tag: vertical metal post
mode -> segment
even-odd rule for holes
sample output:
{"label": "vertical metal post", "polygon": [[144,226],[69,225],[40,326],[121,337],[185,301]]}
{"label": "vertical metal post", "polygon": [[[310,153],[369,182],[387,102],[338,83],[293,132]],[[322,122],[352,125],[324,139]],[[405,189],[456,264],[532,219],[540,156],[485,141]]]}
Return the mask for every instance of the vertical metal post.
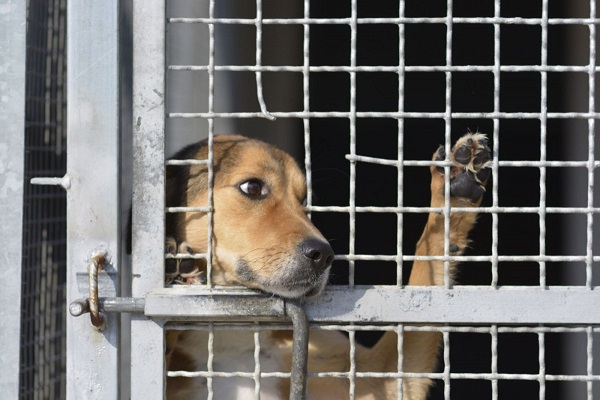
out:
{"label": "vertical metal post", "polygon": [[[133,5],[133,180],[132,279],[132,296],[143,297],[151,290],[163,286],[164,272],[164,210],[165,206],[164,145],[165,111],[164,105],[165,87],[165,0],[134,0]],[[131,399],[163,399],[165,387],[164,368],[164,337],[162,324],[136,315],[132,318],[131,333]]]}
{"label": "vertical metal post", "polygon": [[0,331],[0,340],[6,347],[0,356],[0,392],[5,399],[17,399],[19,394],[19,362],[20,322],[22,225],[24,149],[26,24],[26,3],[18,0],[0,0],[0,8],[10,12],[0,13],[0,36],[7,39],[0,42],[0,123],[3,127],[3,132],[0,136],[0,185],[0,212],[4,221],[0,225],[0,240],[3,244],[0,256],[0,318],[2,324]]}
{"label": "vertical metal post", "polygon": [[[67,304],[80,297],[87,297],[87,288],[79,289],[77,275],[87,276],[87,269],[92,253],[98,250],[106,251],[107,257],[104,269],[114,283],[112,288],[101,288],[101,296],[119,295],[118,275],[120,227],[119,214],[119,102],[118,69],[118,0],[69,1],[67,34],[68,50],[68,117],[67,121],[68,143],[67,177],[70,182],[67,198],[67,264]],[[119,315],[106,315],[106,324],[102,330],[93,327],[88,318],[67,318],[67,399],[118,399],[120,376],[118,368],[119,344]]]}

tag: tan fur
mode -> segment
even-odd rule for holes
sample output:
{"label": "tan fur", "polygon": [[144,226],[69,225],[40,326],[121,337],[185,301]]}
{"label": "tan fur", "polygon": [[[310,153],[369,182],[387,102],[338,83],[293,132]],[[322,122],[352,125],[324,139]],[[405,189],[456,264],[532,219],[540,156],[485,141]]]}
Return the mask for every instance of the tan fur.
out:
{"label": "tan fur", "polygon": [[[280,274],[298,241],[307,236],[322,237],[306,216],[301,203],[305,193],[304,177],[297,165],[288,155],[263,143],[236,136],[215,137],[214,225],[214,253],[213,282],[219,285],[242,285],[269,291],[261,282],[248,281],[239,276],[234,266],[236,257],[244,255],[253,273],[261,279]],[[309,371],[345,372],[349,370],[349,340],[339,332],[323,331],[311,331],[309,349]],[[404,332],[404,372],[432,372],[436,366],[441,335],[434,332]],[[381,372],[397,372],[397,335],[388,331],[373,348],[369,349],[357,344],[356,363],[358,371]],[[187,213],[179,216],[173,233],[178,242],[185,241],[197,252],[205,252],[207,248],[207,215],[197,213]],[[168,204],[180,206],[204,206],[208,204],[206,186],[206,166],[192,166],[189,171],[190,177],[186,187],[174,187],[174,178],[167,181],[169,197],[176,191],[185,191],[183,204]],[[167,364],[169,369],[193,370],[194,349],[181,347],[196,331],[177,332],[167,331]],[[431,213],[417,246],[416,255],[444,255],[444,214]],[[348,399],[348,380],[339,378],[310,378],[308,384],[308,399]],[[395,399],[397,394],[397,380],[393,379],[356,379],[356,399]],[[415,260],[408,284],[413,286],[444,285],[444,262]],[[476,221],[476,213],[453,213],[450,218],[450,243],[457,245],[459,254],[467,247],[469,233]],[[240,196],[238,185],[242,180],[254,177],[260,178],[269,183],[273,196],[266,201],[256,202]],[[291,352],[291,332],[274,331],[261,347],[267,351],[282,355],[285,367],[289,367]],[[405,379],[403,386],[404,399],[416,400],[425,399],[431,382],[427,379]],[[444,175],[432,166],[431,207],[444,207]],[[194,399],[186,390],[193,384],[191,379],[177,378],[168,381],[168,399]],[[465,198],[452,198],[451,207],[477,207],[482,200],[473,202]],[[288,381],[281,379],[279,398],[287,398],[289,391]],[[193,156],[198,159],[206,159],[206,147]],[[466,135],[461,141],[470,138],[477,141],[480,135]],[[451,277],[455,266],[451,263]]]}

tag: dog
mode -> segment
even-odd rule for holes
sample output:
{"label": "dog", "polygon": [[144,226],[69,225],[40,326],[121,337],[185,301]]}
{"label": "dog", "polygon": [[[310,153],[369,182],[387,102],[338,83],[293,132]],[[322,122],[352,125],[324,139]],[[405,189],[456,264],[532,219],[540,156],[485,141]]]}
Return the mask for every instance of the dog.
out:
{"label": "dog", "polygon": [[[291,156],[265,143],[240,136],[215,136],[213,145],[214,163],[214,188],[212,284],[227,286],[243,286],[290,299],[317,296],[325,287],[334,257],[332,247],[306,215],[303,204],[306,194],[304,174]],[[470,133],[458,139],[447,158],[442,145],[433,155],[433,161],[450,160],[450,207],[478,207],[481,203],[490,174],[492,156],[485,135]],[[255,334],[250,330],[215,330],[213,338],[213,370],[223,372],[255,372]],[[208,205],[208,170],[206,165],[170,166],[167,171],[167,206],[204,207]],[[166,365],[170,371],[189,371],[206,370],[208,332],[200,330],[166,330]],[[207,251],[208,213],[184,212],[167,215],[166,253],[202,253]],[[310,333],[308,372],[348,372],[350,367],[348,338],[339,332],[318,330]],[[404,332],[403,345],[403,372],[432,373],[436,366],[441,340],[440,332]],[[397,334],[388,331],[372,349],[356,344],[355,359],[357,371],[394,372],[398,371]],[[289,372],[291,360],[291,331],[262,331],[259,336],[261,372]],[[205,260],[166,258],[166,283],[197,284],[207,282]],[[416,256],[444,255],[444,213],[431,213],[416,248]],[[215,377],[210,381],[215,399],[253,399],[257,390],[253,378],[238,377]],[[397,399],[398,380],[389,378],[356,378],[355,399]],[[172,400],[208,398],[207,378],[169,377],[167,381],[167,399]],[[307,399],[342,399],[350,397],[348,379],[310,377],[308,381]],[[476,212],[452,212],[450,218],[450,253],[459,256],[468,246],[468,236],[476,221]],[[409,286],[444,285],[444,262],[416,260],[409,278]],[[284,399],[289,397],[289,379],[270,377],[260,379],[260,399]],[[445,168],[433,165],[431,169],[431,208],[443,208],[445,204]],[[404,399],[419,400],[426,398],[432,380],[423,378],[405,378],[402,387]],[[175,159],[208,159],[208,147],[205,141],[187,147],[175,155]],[[457,265],[450,263],[450,280]]]}

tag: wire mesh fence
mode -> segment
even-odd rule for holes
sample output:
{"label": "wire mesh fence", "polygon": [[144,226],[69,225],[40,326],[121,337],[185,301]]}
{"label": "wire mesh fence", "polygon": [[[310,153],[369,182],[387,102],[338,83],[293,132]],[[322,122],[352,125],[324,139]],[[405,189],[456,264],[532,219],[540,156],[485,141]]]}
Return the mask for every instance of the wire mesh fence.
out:
{"label": "wire mesh fence", "polygon": [[[400,399],[407,379],[431,378],[434,382],[431,398],[513,398],[566,399],[599,397],[598,322],[594,307],[598,277],[596,174],[596,75],[597,19],[595,1],[517,3],[499,0],[476,3],[458,0],[429,4],[400,1],[362,2],[357,1],[297,2],[285,10],[270,1],[167,1],[166,32],[183,32],[187,42],[168,41],[166,53],[150,26],[164,24],[164,16],[146,10],[136,1],[133,10],[150,18],[133,20],[133,38],[149,35],[134,55],[134,115],[143,108],[145,125],[161,131],[155,136],[134,135],[134,241],[144,256],[133,259],[133,275],[151,278],[133,281],[132,296],[141,298],[163,280],[163,271],[156,271],[162,250],[135,223],[153,227],[152,236],[164,236],[156,223],[164,213],[160,186],[166,169],[190,164],[207,166],[209,186],[214,178],[212,144],[215,135],[226,130],[261,138],[266,130],[304,165],[308,187],[306,210],[336,250],[330,285],[323,298],[305,302],[313,334],[340,330],[347,340],[345,368],[309,372],[309,380],[329,378],[345,381],[349,398],[359,398],[363,379],[394,380]],[[23,398],[60,398],[65,396],[64,325],[66,234],[64,196],[60,189],[25,185],[20,391]],[[26,178],[65,175],[65,1],[43,2],[28,1]],[[454,141],[468,131],[487,133],[493,153],[491,178],[483,204],[474,208],[450,207],[448,161],[430,161],[438,144],[449,154]],[[197,329],[207,332],[207,359],[218,358],[222,348],[213,344],[223,332],[245,330],[251,351],[245,370],[220,370],[209,363],[195,371],[168,371],[167,376],[201,377],[213,381],[242,378],[255,396],[275,379],[290,379],[290,371],[274,370],[261,360],[264,335],[290,326],[271,324],[233,324],[233,314],[227,324],[167,325],[168,330]],[[404,337],[421,332],[437,332],[442,344],[438,366],[433,372],[404,371]],[[142,371],[153,334],[162,333],[162,325],[134,318],[132,341],[132,392],[143,393]],[[162,128],[166,113],[167,143],[208,135],[208,160],[162,162]],[[388,331],[397,343],[396,371],[368,370],[357,355],[363,347],[371,347]],[[481,214],[465,255],[454,255],[450,238],[450,211]],[[445,275],[443,287],[421,292],[407,286],[413,262],[443,262]],[[415,254],[415,246],[429,213],[444,216],[443,254]],[[446,169],[446,201],[442,207],[429,206],[430,166]],[[165,257],[207,259],[207,286],[212,286],[212,233],[209,222],[207,252]],[[212,191],[207,206],[191,208],[168,204],[166,214],[193,212],[213,215]],[[148,89],[143,80],[167,84],[166,104],[139,101],[166,94]],[[151,68],[135,69],[141,55],[158,63]],[[449,273],[454,260],[463,265],[454,282]],[[187,85],[196,89],[190,99],[176,90]],[[135,206],[150,198],[155,203],[146,210]],[[209,383],[208,397],[220,398]]]}
{"label": "wire mesh fence", "polygon": [[[207,82],[207,102],[191,102],[181,108],[167,103],[168,119],[206,125],[209,139],[232,120],[242,134],[247,119],[276,120],[289,119],[298,122],[292,130],[278,135],[303,136],[303,160],[308,183],[307,210],[337,251],[331,283],[352,289],[362,285],[391,285],[404,290],[414,260],[459,261],[463,265],[455,286],[447,276],[445,289],[472,287],[484,293],[516,286],[535,294],[558,286],[589,292],[597,286],[594,265],[599,260],[594,242],[595,194],[596,73],[596,4],[592,1],[567,5],[547,0],[525,6],[498,0],[475,5],[459,0],[425,6],[399,1],[370,4],[354,1],[319,4],[307,0],[284,17],[268,2],[242,6],[234,1],[218,5],[209,1],[191,14],[168,14],[168,29],[197,29],[194,45],[204,50],[195,63],[184,57],[170,57],[166,72],[173,83],[179,77]],[[358,322],[348,325],[312,325],[315,330],[343,330],[350,338],[348,371],[312,373],[311,377],[334,376],[349,381],[349,395],[353,399],[356,378],[374,376],[381,378],[416,377],[410,372],[382,373],[358,370],[352,355],[358,342],[371,346],[385,330],[396,332],[434,330],[442,334],[443,350],[438,372],[426,375],[434,380],[433,398],[467,397],[476,390],[478,398],[591,398],[598,395],[598,370],[594,360],[597,326],[569,325],[558,319],[543,326],[509,326],[500,322],[478,326],[362,325]],[[479,225],[472,234],[473,246],[464,256],[451,255],[449,237],[449,199],[443,208],[428,207],[427,190],[431,154],[440,143],[449,154],[453,141],[469,130],[487,133],[493,150],[492,178],[483,205],[473,209],[451,209],[457,212],[480,212]],[[414,256],[414,247],[427,213],[444,213],[447,229],[443,255]],[[287,95],[297,100],[294,107],[283,108],[268,92],[285,78],[297,85]],[[254,98],[244,103],[222,101],[234,81]],[[294,64],[270,56],[280,45],[296,55]],[[256,370],[239,374],[260,384],[260,379],[273,376]],[[237,58],[224,55],[231,44],[243,49]],[[265,45],[268,35],[279,35],[279,44]],[[203,371],[196,375],[225,378],[214,371]],[[542,304],[534,302],[530,305],[546,312]],[[179,134],[175,128],[167,136]]]}
{"label": "wire mesh fence", "polygon": [[[20,399],[62,398],[66,397],[65,293],[66,273],[66,196],[62,188],[26,185],[24,193],[23,255],[22,268],[20,385]],[[66,1],[36,1],[30,0],[27,9],[27,48],[25,126],[25,181],[41,176],[63,176],[66,168]]]}

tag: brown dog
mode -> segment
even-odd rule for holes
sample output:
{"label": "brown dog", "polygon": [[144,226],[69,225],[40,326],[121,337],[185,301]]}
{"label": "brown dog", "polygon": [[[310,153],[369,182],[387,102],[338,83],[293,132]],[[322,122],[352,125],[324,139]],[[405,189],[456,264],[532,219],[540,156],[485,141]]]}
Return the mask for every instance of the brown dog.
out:
{"label": "brown dog", "polygon": [[[214,139],[213,283],[217,285],[241,285],[288,298],[297,298],[318,295],[326,285],[334,251],[307,217],[302,207],[306,191],[304,176],[295,162],[289,155],[264,143],[238,136],[219,136]],[[450,190],[452,207],[475,207],[480,204],[489,175],[490,153],[485,135],[467,134],[456,143],[449,157],[451,161]],[[213,339],[213,371],[255,373],[255,336],[251,330],[216,330]],[[206,165],[170,167],[167,176],[167,206],[203,207],[208,205],[208,182]],[[167,368],[172,371],[206,371],[208,333],[200,330],[167,331]],[[309,353],[309,372],[347,372],[349,368],[349,343],[345,335],[330,331],[313,331],[310,336]],[[167,252],[207,252],[207,213],[188,212],[169,215],[167,222]],[[258,390],[252,377],[214,377],[210,383],[216,399],[249,399],[260,389],[261,399],[283,399],[289,397],[289,380],[281,378],[262,378]],[[436,364],[441,335],[437,332],[405,332],[404,343],[404,372],[432,372]],[[389,332],[371,349],[357,345],[355,358],[358,371],[379,372],[396,372],[398,360],[396,333]],[[289,372],[291,355],[291,334],[279,331],[260,331],[260,372]],[[416,255],[431,256],[444,255],[444,214],[431,212],[416,251]],[[167,282],[196,283],[205,281],[206,267],[201,261],[167,259]],[[396,399],[398,387],[396,379],[361,378],[356,380],[356,399]],[[309,378],[307,399],[348,399],[349,381],[339,378]],[[167,399],[206,399],[208,390],[206,378],[168,378]],[[458,256],[468,246],[468,235],[476,220],[476,213],[452,213],[450,219],[450,251]],[[444,285],[443,261],[415,261],[408,285]],[[444,167],[431,167],[431,207],[444,207]],[[403,381],[404,399],[425,399],[431,383],[429,379],[408,378]],[[176,159],[207,159],[206,141],[186,148],[176,155]],[[434,161],[447,159],[441,147],[434,155]]]}

